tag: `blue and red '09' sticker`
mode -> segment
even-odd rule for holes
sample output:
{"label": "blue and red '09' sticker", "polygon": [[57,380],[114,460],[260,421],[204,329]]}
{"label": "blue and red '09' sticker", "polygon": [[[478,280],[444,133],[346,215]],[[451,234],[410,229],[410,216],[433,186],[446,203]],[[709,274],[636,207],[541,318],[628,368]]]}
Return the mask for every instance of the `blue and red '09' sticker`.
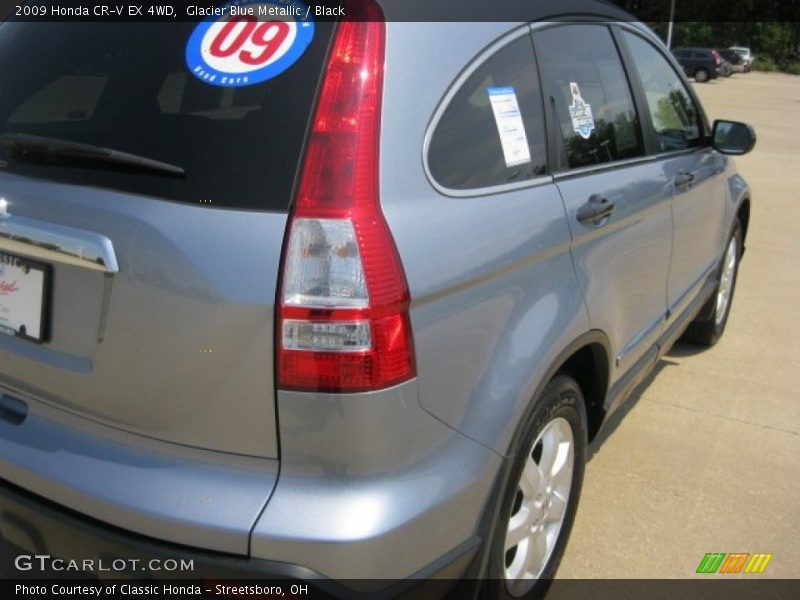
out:
{"label": "blue and red '09' sticker", "polygon": [[234,0],[220,7],[221,14],[207,18],[195,28],[186,46],[186,63],[192,74],[206,84],[224,87],[240,87],[261,83],[280,74],[293,65],[303,54],[313,40],[314,24],[308,9],[304,4],[296,0]]}

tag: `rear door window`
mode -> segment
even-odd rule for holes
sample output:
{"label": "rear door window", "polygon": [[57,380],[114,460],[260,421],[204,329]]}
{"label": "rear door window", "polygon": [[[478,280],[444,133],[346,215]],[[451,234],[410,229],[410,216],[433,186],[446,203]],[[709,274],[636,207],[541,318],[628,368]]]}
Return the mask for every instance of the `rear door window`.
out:
{"label": "rear door window", "polygon": [[434,180],[444,187],[457,190],[467,190],[518,182],[546,173],[546,148],[542,98],[535,66],[532,43],[529,35],[524,34],[503,47],[479,66],[458,89],[445,109],[432,134],[428,150],[428,166]]}
{"label": "rear door window", "polygon": [[546,97],[557,120],[561,138],[563,154],[569,168],[589,166],[642,156],[644,152],[639,121],[628,82],[618,51],[608,28],[600,25],[579,24],[553,27],[533,34]]}
{"label": "rear door window", "polygon": [[[333,27],[330,23],[315,23],[313,39],[299,58],[282,72],[258,84],[227,88],[204,81],[190,71],[187,61],[187,46],[197,23],[88,23],[6,22],[0,28],[0,134],[26,134],[110,148],[184,168],[185,179],[112,166],[59,158],[23,160],[6,145],[0,147],[0,169],[33,177],[113,189],[187,203],[215,207],[283,211],[287,209]],[[244,35],[249,25],[237,22],[221,49],[230,52],[238,33]],[[254,50],[249,57],[259,59]]]}
{"label": "rear door window", "polygon": [[649,117],[659,142],[661,151],[673,151],[696,147],[702,145],[699,111],[684,84],[667,61],[655,47],[637,35],[624,31],[623,37],[630,50],[634,67],[643,86],[649,112]]}

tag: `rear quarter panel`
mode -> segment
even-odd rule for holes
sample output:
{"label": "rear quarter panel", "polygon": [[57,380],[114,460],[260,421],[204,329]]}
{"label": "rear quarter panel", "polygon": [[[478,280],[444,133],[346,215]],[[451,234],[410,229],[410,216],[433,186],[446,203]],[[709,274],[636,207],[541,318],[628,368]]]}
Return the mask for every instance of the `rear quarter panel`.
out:
{"label": "rear quarter panel", "polygon": [[590,326],[570,253],[571,238],[560,193],[551,182],[505,193],[470,197],[448,197],[435,190],[424,172],[422,149],[429,121],[449,86],[479,52],[516,26],[507,23],[387,23],[387,62],[381,142],[381,202],[404,265],[412,298],[411,316],[416,348],[420,402],[423,408],[452,427],[500,453],[505,453],[518,421],[556,355]]}

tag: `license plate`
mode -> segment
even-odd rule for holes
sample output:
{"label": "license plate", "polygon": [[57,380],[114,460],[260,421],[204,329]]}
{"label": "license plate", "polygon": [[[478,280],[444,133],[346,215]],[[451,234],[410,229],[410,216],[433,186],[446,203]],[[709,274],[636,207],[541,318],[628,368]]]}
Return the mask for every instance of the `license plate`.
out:
{"label": "license plate", "polygon": [[46,318],[50,269],[48,265],[6,253],[0,251],[0,334],[14,336],[38,343],[45,341],[47,332],[47,322]]}

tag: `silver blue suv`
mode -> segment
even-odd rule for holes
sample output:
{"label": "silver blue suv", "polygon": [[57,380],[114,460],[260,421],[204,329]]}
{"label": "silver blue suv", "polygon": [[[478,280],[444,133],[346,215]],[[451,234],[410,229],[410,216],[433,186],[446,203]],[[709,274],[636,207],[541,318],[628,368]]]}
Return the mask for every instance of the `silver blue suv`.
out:
{"label": "silver blue suv", "polygon": [[[403,17],[407,3],[362,2],[335,24],[304,15],[210,14],[199,21],[156,23],[48,22],[13,18],[0,26],[0,530],[14,557],[46,554],[66,558],[192,557],[195,570],[186,577],[292,577],[322,581],[339,591],[376,581],[399,587],[434,576],[479,580],[486,597],[537,595],[556,571],[577,509],[588,445],[604,422],[682,333],[701,344],[714,344],[725,330],[750,216],[750,191],[728,156],[748,152],[756,141],[750,126],[728,121],[710,123],[680,68],[652,31],[602,2],[565,16],[534,2],[521,22],[411,22]],[[27,558],[0,565],[6,577],[38,576],[41,563]],[[279,8],[282,2],[236,3]]]}

